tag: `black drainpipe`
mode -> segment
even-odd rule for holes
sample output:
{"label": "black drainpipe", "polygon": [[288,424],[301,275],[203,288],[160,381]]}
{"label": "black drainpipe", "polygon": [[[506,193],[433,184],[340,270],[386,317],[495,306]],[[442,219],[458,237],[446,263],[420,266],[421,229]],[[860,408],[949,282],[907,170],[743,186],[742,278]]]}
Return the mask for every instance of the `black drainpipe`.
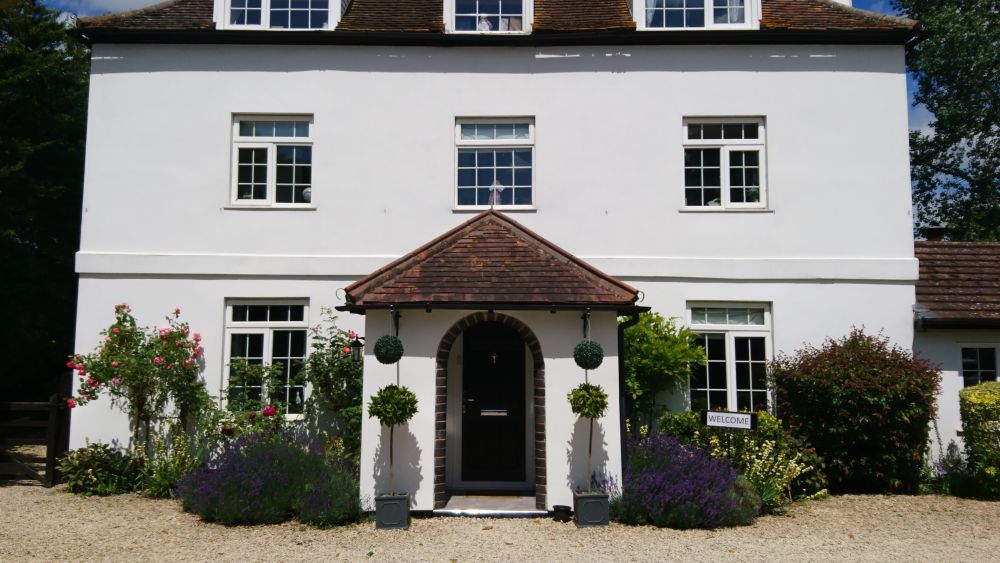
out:
{"label": "black drainpipe", "polygon": [[637,324],[640,318],[638,312],[632,312],[628,320],[618,324],[618,331],[617,335],[618,347],[619,393],[619,401],[621,462],[623,466],[626,462],[626,447],[628,434],[626,428],[626,398],[627,388],[625,378],[625,361],[624,330]]}

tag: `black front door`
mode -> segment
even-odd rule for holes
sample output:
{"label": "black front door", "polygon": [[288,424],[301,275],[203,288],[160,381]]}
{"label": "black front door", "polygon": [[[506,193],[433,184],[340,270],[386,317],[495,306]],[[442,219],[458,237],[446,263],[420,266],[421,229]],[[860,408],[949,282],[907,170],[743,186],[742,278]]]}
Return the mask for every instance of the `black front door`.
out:
{"label": "black front door", "polygon": [[498,323],[484,323],[468,328],[464,333],[463,368],[462,481],[517,482],[525,481],[525,436],[526,420],[525,397],[525,346],[522,338],[512,329]]}

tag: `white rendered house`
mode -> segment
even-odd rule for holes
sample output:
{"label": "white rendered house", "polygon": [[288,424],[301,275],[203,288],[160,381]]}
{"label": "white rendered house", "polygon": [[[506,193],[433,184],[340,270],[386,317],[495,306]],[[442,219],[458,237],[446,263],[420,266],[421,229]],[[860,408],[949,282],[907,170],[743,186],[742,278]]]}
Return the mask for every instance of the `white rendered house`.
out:
{"label": "white rendered house", "polygon": [[[525,492],[543,509],[571,502],[571,489],[589,478],[577,452],[587,442],[564,397],[585,376],[571,358],[589,308],[589,335],[603,345],[607,359],[587,376],[610,392],[612,408],[598,426],[597,470],[619,477],[622,463],[617,317],[649,307],[700,332],[710,360],[685,389],[663,399],[672,408],[768,409],[763,365],[777,353],[846,334],[854,325],[883,330],[895,343],[911,346],[916,268],[912,238],[904,51],[916,34],[916,22],[870,14],[830,0],[415,0],[403,3],[386,0],[177,0],[135,12],[85,19],[79,31],[93,46],[82,242],[76,265],[81,278],[76,349],[91,350],[115,303],[128,301],[147,325],[176,306],[202,335],[210,390],[224,398],[228,361],[241,357],[269,362],[299,359],[308,351],[307,327],[318,324],[322,307],[345,307],[338,324],[366,335],[365,397],[397,378],[417,393],[420,411],[397,440],[397,478],[421,511],[443,507],[452,492],[487,489]],[[126,438],[125,417],[99,402],[74,412],[72,443]],[[368,498],[384,486],[384,431],[368,418],[363,427],[362,490]],[[370,344],[397,326],[407,351],[397,368],[375,362]],[[308,390],[289,386],[283,396],[293,412]],[[498,364],[512,383],[496,386]]]}

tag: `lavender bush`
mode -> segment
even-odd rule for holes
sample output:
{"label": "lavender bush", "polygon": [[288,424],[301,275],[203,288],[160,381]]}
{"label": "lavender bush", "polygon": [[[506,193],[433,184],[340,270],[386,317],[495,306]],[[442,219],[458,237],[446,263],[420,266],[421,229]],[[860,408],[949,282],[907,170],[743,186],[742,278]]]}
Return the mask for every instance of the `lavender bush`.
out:
{"label": "lavender bush", "polygon": [[653,524],[661,527],[682,528],[709,528],[748,524],[760,511],[760,501],[746,482],[740,478],[726,458],[713,458],[705,451],[693,446],[685,446],[670,436],[659,435],[648,438],[630,441],[621,492],[612,501],[612,517],[626,524]]}
{"label": "lavender bush", "polygon": [[326,457],[322,440],[308,438],[301,432],[285,428],[274,428],[245,434],[225,444],[219,454],[203,467],[186,476],[179,482],[177,493],[182,501],[184,509],[199,514],[204,520],[230,524],[282,523],[298,513],[307,521],[330,525],[350,521],[359,515],[356,479],[347,467],[332,462]]}

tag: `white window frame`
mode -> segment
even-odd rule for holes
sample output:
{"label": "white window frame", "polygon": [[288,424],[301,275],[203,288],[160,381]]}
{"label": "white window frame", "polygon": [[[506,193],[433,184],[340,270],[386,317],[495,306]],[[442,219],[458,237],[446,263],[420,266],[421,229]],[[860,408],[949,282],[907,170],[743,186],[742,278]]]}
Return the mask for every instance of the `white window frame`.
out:
{"label": "white window frame", "polygon": [[[961,378],[963,387],[966,387],[965,378],[965,369],[963,355],[964,349],[989,349],[993,350],[996,375],[993,381],[1000,381],[1000,344],[993,342],[958,342],[958,356],[959,366],[958,373]],[[981,368],[976,371],[982,371]]]}
{"label": "white window frame", "polygon": [[[305,345],[307,358],[312,345],[309,327],[309,300],[300,298],[250,299],[242,298],[238,299],[226,299],[224,313],[223,364],[220,383],[220,401],[223,406],[229,401],[228,384],[232,347],[232,334],[260,334],[264,336],[262,354],[265,365],[270,365],[270,361],[273,357],[273,331],[278,330],[300,329],[304,331],[306,338]],[[286,305],[303,306],[303,321],[273,321],[245,322],[232,320],[233,307],[242,305]],[[311,386],[306,382],[303,394],[303,401],[307,400],[311,392]],[[286,414],[286,419],[299,420],[304,418],[304,414]]]}
{"label": "white window frame", "polygon": [[701,27],[651,27],[647,25],[647,13],[646,0],[633,0],[635,7],[635,14],[637,30],[658,32],[669,31],[700,31],[723,30],[736,30],[759,29],[762,10],[761,5],[761,0],[746,0],[744,8],[745,14],[744,23],[722,24],[715,24],[713,14],[714,0],[705,0],[705,26]]}
{"label": "white window frame", "polygon": [[[682,122],[682,138],[681,165],[682,171],[680,175],[682,211],[710,212],[741,210],[768,210],[766,131],[766,119],[762,116],[751,117],[685,117]],[[687,206],[685,179],[685,153],[686,149],[720,149],[720,195],[721,201],[719,206]],[[759,152],[758,167],[759,165],[760,202],[731,202],[729,170],[731,152],[753,150]],[[688,130],[690,125],[718,124],[745,124],[752,123],[758,125],[758,139],[688,139]]]}
{"label": "white window frame", "polygon": [[522,29],[516,31],[502,30],[478,31],[480,30],[460,31],[456,30],[456,10],[455,6],[456,0],[444,0],[444,16],[446,24],[446,32],[467,35],[523,35],[531,33],[533,18],[533,0],[523,0]]}
{"label": "white window frame", "polygon": [[[537,203],[537,187],[536,183],[537,155],[535,136],[535,117],[460,117],[455,119],[455,143],[453,171],[454,178],[453,187],[453,211],[467,211],[484,210],[492,208],[507,210],[535,210]],[[488,205],[460,205],[458,197],[459,193],[459,151],[463,149],[488,148],[502,149],[506,148],[517,149],[526,147],[531,149],[532,156],[531,171],[532,204]],[[516,124],[519,123],[528,123],[528,139],[480,140],[463,140],[461,136],[461,125],[466,124]]]}
{"label": "white window frame", "polygon": [[261,24],[238,24],[230,23],[232,6],[232,0],[225,0],[219,4],[222,4],[223,13],[216,15],[217,29],[259,30],[283,32],[322,31],[331,31],[335,29],[341,16],[341,5],[339,0],[329,0],[328,7],[328,15],[326,27],[320,28],[270,28],[270,22],[271,0],[261,0]]}
{"label": "white window frame", "polygon": [[[726,351],[726,373],[727,411],[737,411],[737,389],[735,340],[741,337],[763,337],[766,362],[771,362],[774,356],[773,347],[771,308],[770,303],[756,302],[729,302],[696,301],[687,303],[686,318],[690,330],[698,334],[724,334]],[[695,308],[763,309],[763,325],[755,325],[694,323],[693,312]],[[774,398],[773,390],[768,383],[767,391],[767,412],[774,412]],[[687,398],[690,406],[691,390],[691,383],[689,374]]]}
{"label": "white window frame", "polygon": [[[277,208],[310,209],[315,207],[316,182],[315,149],[310,167],[311,171],[311,196],[309,202],[295,203],[280,203],[276,201],[277,185],[277,146],[306,146],[313,147],[314,121],[312,115],[297,114],[291,115],[269,114],[233,114],[231,128],[232,141],[230,203],[231,207],[250,208]],[[266,183],[267,199],[238,199],[239,169],[239,149],[253,149],[263,148],[268,150],[267,165],[267,179]],[[241,121],[286,121],[309,123],[309,137],[242,137],[239,130]]]}

